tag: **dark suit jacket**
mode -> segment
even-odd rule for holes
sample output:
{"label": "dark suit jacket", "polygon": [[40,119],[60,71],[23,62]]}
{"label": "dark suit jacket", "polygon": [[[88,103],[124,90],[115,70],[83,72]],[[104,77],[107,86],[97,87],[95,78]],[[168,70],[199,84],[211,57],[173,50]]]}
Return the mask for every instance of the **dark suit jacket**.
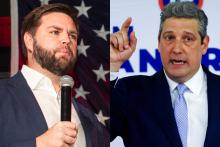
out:
{"label": "dark suit jacket", "polygon": [[[15,76],[7,80],[1,81],[0,86],[0,147],[36,147],[36,137],[42,134],[48,130],[47,124],[42,112],[32,92],[22,74],[19,71]],[[74,107],[75,107],[82,124],[85,134],[87,147],[106,147],[110,145],[104,140],[104,128],[98,121],[95,115],[74,100]]]}
{"label": "dark suit jacket", "polygon": [[[111,83],[111,109],[110,114],[111,141],[117,136],[121,136],[123,140],[126,147],[182,147],[180,138],[178,132],[177,126],[175,121],[174,112],[172,106],[170,93],[168,84],[165,76],[163,71],[161,71],[152,76],[137,76],[129,77],[118,80],[117,84],[115,86],[115,81]],[[213,74],[205,70],[207,77],[207,84],[208,106],[208,125],[204,147],[220,147],[220,77]]]}

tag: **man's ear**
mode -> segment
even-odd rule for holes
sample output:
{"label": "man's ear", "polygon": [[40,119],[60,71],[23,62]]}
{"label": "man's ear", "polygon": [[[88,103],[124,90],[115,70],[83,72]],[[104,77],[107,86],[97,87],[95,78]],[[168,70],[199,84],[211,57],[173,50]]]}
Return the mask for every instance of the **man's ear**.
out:
{"label": "man's ear", "polygon": [[207,36],[209,35],[205,36],[204,40],[203,38],[202,51],[203,56],[207,51],[209,43],[209,36]]}
{"label": "man's ear", "polygon": [[24,39],[23,37],[24,40],[25,46],[27,48],[27,52],[33,52],[33,37],[29,32],[25,32],[24,37],[23,35]]}
{"label": "man's ear", "polygon": [[157,40],[158,46],[157,45],[158,48],[159,53],[160,51],[160,38],[161,34],[159,34],[158,37],[158,42]]}

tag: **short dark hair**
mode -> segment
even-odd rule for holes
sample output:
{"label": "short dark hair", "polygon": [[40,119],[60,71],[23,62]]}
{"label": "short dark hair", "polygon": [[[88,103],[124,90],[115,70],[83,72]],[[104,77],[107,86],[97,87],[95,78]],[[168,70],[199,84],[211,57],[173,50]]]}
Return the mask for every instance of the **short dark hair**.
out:
{"label": "short dark hair", "polygon": [[199,24],[199,33],[201,37],[201,40],[203,40],[207,34],[207,31],[208,19],[205,13],[202,9],[200,9],[192,2],[187,1],[185,2],[173,2],[167,5],[161,13],[160,18],[160,23],[159,34],[158,38],[159,40],[163,27],[163,25],[166,19],[173,17],[178,18],[190,18],[198,20]]}
{"label": "short dark hair", "polygon": [[32,36],[34,36],[38,27],[39,27],[41,23],[40,19],[41,21],[42,16],[43,16],[50,13],[56,12],[60,12],[65,14],[71,17],[76,26],[77,30],[78,33],[79,31],[79,29],[77,17],[76,13],[77,14],[76,10],[72,8],[65,4],[57,3],[53,3],[55,4],[51,4],[43,5],[34,9],[29,13],[26,15],[23,21],[21,30],[22,48],[23,54],[26,58],[27,56],[27,50],[24,41],[24,36],[25,32],[29,32]]}

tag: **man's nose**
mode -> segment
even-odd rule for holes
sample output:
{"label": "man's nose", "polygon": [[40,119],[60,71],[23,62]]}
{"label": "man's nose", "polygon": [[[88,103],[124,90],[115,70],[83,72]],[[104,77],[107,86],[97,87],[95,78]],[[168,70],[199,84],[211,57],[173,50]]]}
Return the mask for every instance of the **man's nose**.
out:
{"label": "man's nose", "polygon": [[173,52],[177,54],[182,53],[183,49],[182,46],[183,48],[183,42],[180,40],[176,40],[173,47]]}
{"label": "man's nose", "polygon": [[70,42],[70,37],[68,33],[63,33],[61,36],[61,40],[62,44],[69,44]]}

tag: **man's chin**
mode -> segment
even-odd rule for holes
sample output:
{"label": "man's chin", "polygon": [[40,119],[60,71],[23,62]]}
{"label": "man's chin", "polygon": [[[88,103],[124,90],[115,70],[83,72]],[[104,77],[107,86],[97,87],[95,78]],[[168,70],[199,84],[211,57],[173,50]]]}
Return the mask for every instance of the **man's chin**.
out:
{"label": "man's chin", "polygon": [[66,74],[70,71],[71,68],[64,68],[60,67],[55,69],[50,69],[50,73],[51,72],[56,75],[58,76],[62,76]]}
{"label": "man's chin", "polygon": [[169,73],[169,77],[173,80],[177,82],[181,82],[179,83],[185,82],[188,78],[188,74],[186,72],[176,71],[178,72],[173,72]]}
{"label": "man's chin", "polygon": [[76,62],[71,60],[77,60],[75,59],[71,56],[67,55],[68,56],[61,56],[55,59],[62,65],[63,64],[71,64],[71,62]]}
{"label": "man's chin", "polygon": [[71,60],[71,58],[74,58],[68,53],[58,53],[60,54],[56,54],[55,57],[55,58],[59,60],[60,59]]}
{"label": "man's chin", "polygon": [[72,68],[73,70],[73,68],[75,64],[75,62],[72,62],[64,60],[65,61],[60,61],[58,66],[57,64],[57,69],[59,69],[59,73],[63,73],[64,74],[68,73]]}

